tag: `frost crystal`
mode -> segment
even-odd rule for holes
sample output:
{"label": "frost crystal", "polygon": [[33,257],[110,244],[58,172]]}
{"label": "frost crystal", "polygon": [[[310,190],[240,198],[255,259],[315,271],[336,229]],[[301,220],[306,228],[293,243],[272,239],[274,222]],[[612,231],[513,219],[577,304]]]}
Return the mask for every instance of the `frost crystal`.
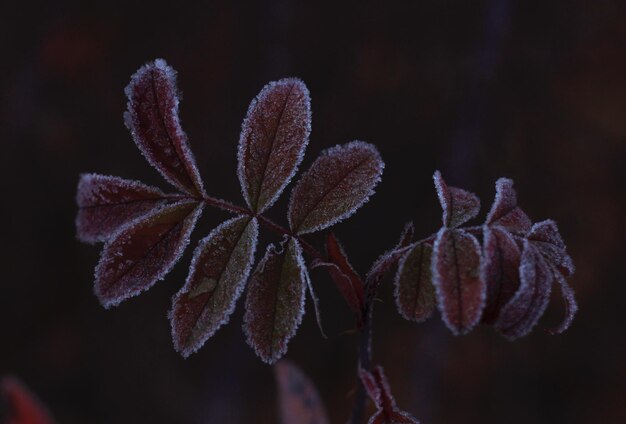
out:
{"label": "frost crystal", "polygon": [[277,363],[274,368],[278,387],[279,402],[281,419],[282,424],[328,424],[329,422],[321,399],[314,385],[308,377],[303,373],[301,369],[289,361],[283,359]]}
{"label": "frost crystal", "polygon": [[359,370],[360,379],[377,408],[376,413],[369,419],[368,424],[419,424],[419,421],[410,414],[399,409],[391,392],[388,381],[381,366],[376,366],[371,373],[363,369]]}
{"label": "frost crystal", "polygon": [[486,219],[486,225],[499,225],[516,234],[524,235],[530,230],[532,223],[528,216],[517,206],[517,196],[513,186],[513,180],[505,178],[499,178],[496,183],[496,195],[491,209]]}
{"label": "frost crystal", "polygon": [[311,116],[309,92],[304,83],[297,79],[289,78],[269,83],[251,103],[242,126],[238,154],[238,176],[246,202],[251,209],[261,213],[273,204],[295,173],[302,160],[311,129]]}
{"label": "frost crystal", "polygon": [[353,214],[359,207],[363,205],[374,192],[374,188],[380,180],[384,165],[378,152],[373,145],[358,141],[354,141],[345,145],[341,145],[328,149],[322,153],[298,182],[292,192],[289,207],[288,217],[291,229],[299,235],[318,231],[331,226],[337,222]]}
{"label": "frost crystal", "polygon": [[258,224],[256,219],[248,216],[239,216],[224,222],[201,241],[195,250],[185,285],[174,297],[170,318],[175,349],[186,357],[198,350],[221,326],[227,323],[243,290],[253,263],[258,234]]}
{"label": "frost crystal", "polygon": [[571,257],[567,254],[566,247],[558,230],[557,224],[552,220],[546,220],[533,225],[527,237],[548,261],[554,264],[563,274],[566,278],[576,271]]}
{"label": "frost crystal", "polygon": [[77,235],[81,241],[93,243],[107,240],[125,224],[165,204],[168,198],[160,189],[148,186],[138,181],[128,180],[116,177],[93,174],[82,174],[79,181],[76,200],[79,210],[76,220]]}
{"label": "frost crystal", "polygon": [[437,193],[443,212],[442,219],[444,226],[451,228],[457,227],[465,223],[476,216],[480,209],[480,201],[476,195],[470,192],[454,187],[449,187],[443,179],[440,172],[436,171],[433,176],[433,178]]}
{"label": "frost crystal", "polygon": [[480,319],[485,302],[486,289],[484,281],[480,277],[481,255],[479,242],[473,236],[462,230],[455,230],[444,227],[439,231],[434,245],[431,269],[433,276],[433,283],[435,287],[438,300],[438,306],[444,321],[453,333],[457,335],[468,333]]}
{"label": "frost crystal", "polygon": [[150,164],[156,168],[168,182],[180,190],[189,194],[201,196],[205,194],[202,182],[192,153],[188,145],[187,137],[180,124],[178,115],[179,101],[176,85],[176,72],[162,59],[158,59],[143,66],[131,77],[131,81],[124,91],[128,99],[127,110],[124,115],[126,125],[130,131],[137,146]]}
{"label": "frost crystal", "polygon": [[398,269],[395,280],[395,298],[398,309],[401,315],[406,319],[421,322],[430,317],[435,307],[435,292],[432,282],[431,262],[432,252],[432,245],[425,242],[419,242],[412,245],[409,251],[405,253],[399,262]]}
{"label": "frost crystal", "polygon": [[202,204],[191,201],[183,201],[161,208],[126,225],[110,240],[105,245],[95,272],[95,293],[105,308],[113,306],[148,289],[167,274],[178,260],[189,242],[189,237],[202,210]]}
{"label": "frost crystal", "polygon": [[244,331],[249,344],[263,361],[271,364],[275,362],[286,353],[288,342],[295,333],[302,319],[304,313],[305,293],[305,279],[301,247],[294,238],[286,238],[277,249],[274,244],[269,245],[265,254],[250,278],[245,302]]}

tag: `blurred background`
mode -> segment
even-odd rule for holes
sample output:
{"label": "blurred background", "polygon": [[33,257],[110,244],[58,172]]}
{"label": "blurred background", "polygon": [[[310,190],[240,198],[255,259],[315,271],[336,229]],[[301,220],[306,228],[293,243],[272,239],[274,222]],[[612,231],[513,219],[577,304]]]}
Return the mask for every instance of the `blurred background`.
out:
{"label": "blurred background", "polygon": [[[180,114],[210,194],[242,202],[236,174],[236,142],[248,104],[266,82],[287,76],[302,77],[312,92],[313,130],[303,170],[322,149],[357,138],[377,144],[387,165],[376,195],[352,218],[335,228],[358,270],[364,273],[377,256],[395,243],[405,222],[413,219],[418,237],[436,232],[441,217],[430,175],[439,168],[450,184],[479,193],[485,213],[493,197],[495,180],[502,175],[514,178],[521,205],[534,220],[556,219],[578,268],[571,281],[581,307],[571,330],[560,336],[549,336],[541,329],[558,323],[564,312],[557,297],[533,334],[512,344],[485,326],[464,337],[453,337],[437,314],[425,324],[406,323],[395,310],[390,279],[385,281],[375,313],[374,360],[385,367],[400,406],[427,423],[626,423],[625,250],[623,217],[626,213],[626,3],[621,1],[549,0],[418,1],[410,2],[350,1],[293,2],[288,0],[173,3],[88,2],[63,0],[54,2],[3,2],[0,6],[0,122],[2,205],[0,308],[0,375],[13,374],[22,379],[48,406],[59,423],[277,423],[273,370],[257,359],[241,333],[241,303],[228,326],[221,329],[199,352],[185,361],[173,350],[167,314],[172,296],[183,283],[192,248],[172,273],[148,292],[113,309],[104,311],[92,293],[93,271],[101,247],[80,244],[74,237],[75,191],[80,172],[95,172],[137,179],[170,189],[140,156],[123,124],[124,88],[131,74],[146,61],[163,56],[179,73],[179,87],[184,95]],[[329,339],[320,337],[310,302],[301,328],[287,354],[316,382],[333,423],[344,423],[352,410],[356,341],[350,314],[324,271],[312,273]],[[209,209],[196,230],[192,244],[228,216]],[[285,223],[285,197],[268,214],[279,223]],[[262,241],[276,241],[270,233]]]}

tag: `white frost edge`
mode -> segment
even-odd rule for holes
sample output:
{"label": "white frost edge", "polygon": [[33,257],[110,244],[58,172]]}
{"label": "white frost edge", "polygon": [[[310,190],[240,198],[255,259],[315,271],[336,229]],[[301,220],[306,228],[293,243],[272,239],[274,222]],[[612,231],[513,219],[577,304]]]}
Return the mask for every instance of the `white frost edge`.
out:
{"label": "white frost edge", "polygon": [[[330,227],[348,218],[369,201],[370,197],[375,193],[375,189],[382,179],[382,174],[385,167],[385,164],[377,148],[373,144],[357,140],[344,144],[340,144],[329,148],[321,152],[317,159],[305,173],[301,175],[300,179],[296,185],[292,190],[288,208],[288,217],[289,227],[293,229],[293,225],[291,221],[291,213],[293,202],[294,194],[300,185],[300,182],[309,175],[310,170],[316,165],[318,161],[326,156],[331,156],[344,149],[361,148],[368,150],[374,154],[376,162],[378,166],[378,175],[373,180],[367,194],[356,204],[350,209],[344,213],[324,223],[309,228],[303,231],[298,228],[297,235],[301,235],[308,234],[320,231]],[[312,209],[309,214],[314,210]]]}
{"label": "white frost edge", "polygon": [[[299,167],[304,158],[305,152],[309,142],[309,138],[312,128],[311,124],[312,120],[311,103],[310,93],[305,83],[300,78],[290,77],[271,82],[265,85],[249,105],[246,115],[242,123],[242,128],[238,144],[237,159],[238,164],[237,169],[237,173],[243,197],[250,209],[254,209],[249,196],[246,180],[245,173],[244,155],[245,149],[244,143],[250,133],[250,128],[249,124],[250,118],[256,108],[257,104],[265,99],[273,88],[280,85],[294,84],[300,87],[305,97],[307,121],[305,138],[297,157],[296,162],[291,173],[280,186],[273,197],[269,199],[264,207],[259,209],[257,213],[262,213],[271,207],[282,193],[287,185],[291,182]],[[259,189],[260,190],[263,184],[263,180]]]}
{"label": "white frost edge", "polygon": [[517,196],[516,192],[513,187],[514,183],[512,179],[501,177],[496,182],[496,192],[493,204],[485,220],[485,224],[491,224],[494,220],[494,216],[507,193],[510,194],[513,200],[513,205],[511,208],[512,211],[517,205]]}
{"label": "white frost edge", "polygon": [[[402,309],[400,306],[400,278],[404,270],[405,265],[408,258],[413,252],[413,250],[424,243],[423,241],[418,241],[406,246],[407,250],[398,261],[398,265],[396,273],[394,277],[394,298],[397,310],[400,315],[406,320],[419,323],[424,322],[432,316],[434,309],[422,319],[416,319],[414,315],[408,316],[402,311]],[[432,263],[432,254],[431,256],[431,265]],[[433,284],[432,281],[432,275],[431,278],[431,284]],[[434,249],[433,252],[434,255]]]}
{"label": "white frost edge", "polygon": [[[221,320],[211,331],[207,332],[194,344],[186,348],[182,348],[174,343],[176,351],[180,353],[185,358],[198,351],[206,342],[210,338],[224,325],[228,323],[239,299],[245,288],[254,260],[258,238],[258,220],[245,215],[239,215],[222,223],[211,231],[208,236],[202,239],[194,251],[190,265],[189,272],[184,285],[172,298],[172,306],[167,316],[171,326],[172,335],[178,333],[179,329],[177,323],[174,319],[173,306],[176,301],[190,290],[192,270],[197,268],[199,259],[208,244],[212,242],[224,229],[242,220],[250,220],[244,228],[242,235],[250,229],[252,245],[246,267],[242,271],[238,282],[236,286],[235,294],[225,311]],[[198,321],[202,317],[204,310],[202,311]],[[228,267],[230,262],[225,266]]]}
{"label": "white frost edge", "polygon": [[[189,238],[204,208],[204,203],[200,203],[193,201],[186,200],[163,206],[146,215],[141,216],[121,227],[105,244],[94,272],[95,281],[94,286],[94,293],[104,308],[108,309],[114,306],[118,306],[123,301],[136,296],[152,287],[157,282],[163,279],[171,270],[180,258],[190,241]],[[103,301],[97,292],[97,287],[101,270],[104,265],[103,260],[107,256],[112,245],[121,237],[126,235],[125,233],[143,221],[149,221],[156,215],[167,208],[174,209],[185,204],[192,204],[197,203],[196,207],[183,221],[190,219],[190,224],[183,235],[182,240],[174,254],[173,258],[167,266],[163,268],[161,272],[156,275],[150,283],[139,289],[108,301]]]}

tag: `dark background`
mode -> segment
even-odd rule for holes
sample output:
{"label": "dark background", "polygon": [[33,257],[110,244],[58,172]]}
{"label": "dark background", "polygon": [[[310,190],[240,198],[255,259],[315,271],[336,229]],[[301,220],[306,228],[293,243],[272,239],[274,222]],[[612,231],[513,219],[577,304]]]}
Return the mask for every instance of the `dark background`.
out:
{"label": "dark background", "polygon": [[[172,296],[183,283],[192,248],[168,277],[146,293],[106,312],[92,293],[93,270],[100,249],[75,240],[75,187],[81,171],[118,175],[169,188],[140,156],[121,120],[125,105],[123,90],[133,72],[146,61],[163,56],[179,73],[179,86],[184,95],[180,114],[210,194],[242,202],[235,173],[237,136],[248,104],[266,82],[286,76],[302,77],[312,92],[313,130],[304,169],[322,149],[357,138],[377,144],[387,165],[375,197],[353,217],[335,228],[360,272],[395,242],[406,220],[414,220],[419,237],[437,230],[440,214],[430,176],[440,168],[449,183],[478,192],[488,210],[498,176],[514,178],[522,205],[534,220],[556,219],[578,268],[571,280],[581,307],[572,329],[560,336],[547,336],[542,329],[560,322],[564,307],[556,297],[538,328],[527,338],[510,344],[488,327],[479,327],[469,336],[453,337],[437,315],[423,325],[405,322],[395,311],[390,280],[385,281],[377,307],[374,340],[375,361],[385,366],[400,405],[427,423],[626,423],[626,373],[624,244],[626,129],[626,10],[623,1],[562,0],[416,1],[411,2],[341,1],[294,2],[286,0],[257,1],[128,4],[124,2],[2,2],[0,9],[0,83],[1,187],[0,374],[16,374],[43,399],[60,423],[277,423],[273,370],[256,358],[241,334],[241,304],[230,322],[197,353],[185,361],[173,350],[166,313]],[[320,338],[309,301],[305,319],[287,354],[316,381],[333,423],[344,423],[350,412],[355,381],[355,336],[344,333],[352,327],[350,315],[326,274],[317,270],[313,274],[329,339]],[[206,210],[192,243],[228,216],[223,212]],[[268,215],[285,224],[285,197]]]}

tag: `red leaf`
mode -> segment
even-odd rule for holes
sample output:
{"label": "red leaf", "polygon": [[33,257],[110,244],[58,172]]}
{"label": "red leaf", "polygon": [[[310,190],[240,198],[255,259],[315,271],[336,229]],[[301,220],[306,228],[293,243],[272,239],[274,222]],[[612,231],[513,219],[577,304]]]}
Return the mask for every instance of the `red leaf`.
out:
{"label": "red leaf", "polygon": [[96,270],[95,292],[105,309],[113,306],[148,289],[168,273],[182,254],[189,241],[189,237],[202,209],[202,204],[191,201],[182,201],[164,207],[134,221],[124,227],[110,240],[106,243]]}
{"label": "red leaf", "polygon": [[519,272],[520,260],[520,250],[513,236],[505,229],[497,226],[491,227],[485,225],[483,229],[484,247],[484,256],[483,266],[481,271],[487,288],[486,306],[483,312],[482,323],[493,324],[502,308],[507,304],[519,288],[520,282]]}
{"label": "red leaf", "polygon": [[13,377],[3,377],[0,381],[0,401],[6,405],[7,409],[7,413],[5,417],[0,417],[5,419],[4,424],[53,424],[54,421],[47,409],[36,396],[27,389],[20,381]]}
{"label": "red leaf", "polygon": [[433,176],[434,181],[438,197],[443,210],[443,214],[442,219],[444,226],[451,228],[458,227],[476,216],[480,209],[480,201],[476,195],[470,192],[454,187],[449,187],[443,179],[440,172],[436,171]]}
{"label": "red leaf", "polygon": [[204,188],[192,153],[188,145],[187,137],[180,124],[178,115],[179,101],[176,84],[176,72],[162,58],[145,64],[131,77],[131,81],[124,91],[128,99],[127,110],[124,116],[126,125],[131,132],[136,144],[149,163],[157,169],[167,181],[180,190],[193,195],[205,195]]}
{"label": "red leaf", "polygon": [[363,369],[359,369],[359,375],[364,386],[377,407],[377,412],[369,419],[368,424],[419,424],[419,421],[410,414],[402,411],[398,408],[395,400],[391,393],[390,387],[382,368],[377,365],[371,373]]}
{"label": "red leaf", "polygon": [[80,178],[77,193],[77,202],[79,209],[76,221],[77,233],[81,241],[92,243],[107,240],[123,225],[163,205],[173,197],[165,194],[158,188],[148,186],[138,181],[127,180],[117,177],[92,174],[83,174]]}
{"label": "red leaf", "polygon": [[311,129],[311,117],[309,92],[304,83],[297,79],[289,78],[267,84],[250,105],[243,124],[239,143],[238,160],[238,174],[245,200],[251,209],[260,213],[272,205],[292,178],[303,157]]}
{"label": "red leaf", "polygon": [[514,233],[522,235],[526,234],[530,229],[532,225],[531,221],[528,217],[517,205],[517,197],[516,192],[513,187],[513,180],[505,178],[499,178],[496,183],[496,195],[491,209],[486,219],[486,225],[499,225]]}
{"label": "red leaf", "polygon": [[458,335],[468,333],[480,319],[485,303],[486,288],[485,283],[480,277],[481,255],[479,242],[473,236],[462,230],[454,230],[444,227],[439,231],[434,245],[432,261],[433,284],[435,287],[438,300],[438,306],[444,321],[454,334]]}
{"label": "red leaf", "polygon": [[258,233],[257,219],[246,216],[239,216],[224,222],[200,242],[194,253],[186,283],[173,299],[173,306],[170,315],[173,339],[176,350],[186,357],[197,350],[223,325],[227,323],[244,288],[253,262]]}
{"label": "red leaf", "polygon": [[553,279],[553,274],[540,252],[529,241],[525,239],[519,268],[520,280],[520,287],[508,303],[503,307],[494,325],[504,336],[511,340],[524,336],[529,333],[545,311],[549,300]]}
{"label": "red leaf", "polygon": [[327,424],[329,423],[323,403],[314,385],[301,369],[289,361],[283,359],[275,364],[275,373],[278,386],[279,403],[281,420],[282,424]]}
{"label": "red leaf", "polygon": [[557,224],[552,220],[547,220],[534,224],[527,237],[546,259],[549,262],[555,265],[560,272],[566,277],[572,275],[575,269],[572,259],[567,253],[565,244],[558,230]]}
{"label": "red leaf", "polygon": [[373,145],[357,141],[344,145],[336,146],[323,152],[298,182],[292,191],[288,215],[290,227],[296,234],[303,234],[318,231],[333,225],[337,222],[350,216],[369,199],[380,179],[384,165],[378,152]]}
{"label": "red leaf", "polygon": [[564,277],[558,270],[554,269],[553,272],[554,277],[559,285],[563,299],[565,303],[565,317],[559,325],[553,328],[548,329],[548,332],[553,335],[562,333],[569,328],[578,309],[578,306],[575,298],[573,289],[568,285]]}
{"label": "red leaf", "polygon": [[277,249],[273,244],[268,246],[265,256],[260,262],[249,281],[246,299],[246,310],[244,318],[244,330],[249,344],[263,361],[271,364],[275,362],[286,353],[288,342],[295,333],[304,313],[305,293],[305,267],[300,244],[295,239],[291,238],[283,241]]}
{"label": "red leaf", "polygon": [[432,282],[431,262],[432,254],[432,245],[425,242],[419,242],[414,244],[403,256],[400,260],[398,265],[398,269],[395,280],[395,298],[398,309],[401,315],[406,319],[421,322],[430,317],[435,307],[435,292]]}

